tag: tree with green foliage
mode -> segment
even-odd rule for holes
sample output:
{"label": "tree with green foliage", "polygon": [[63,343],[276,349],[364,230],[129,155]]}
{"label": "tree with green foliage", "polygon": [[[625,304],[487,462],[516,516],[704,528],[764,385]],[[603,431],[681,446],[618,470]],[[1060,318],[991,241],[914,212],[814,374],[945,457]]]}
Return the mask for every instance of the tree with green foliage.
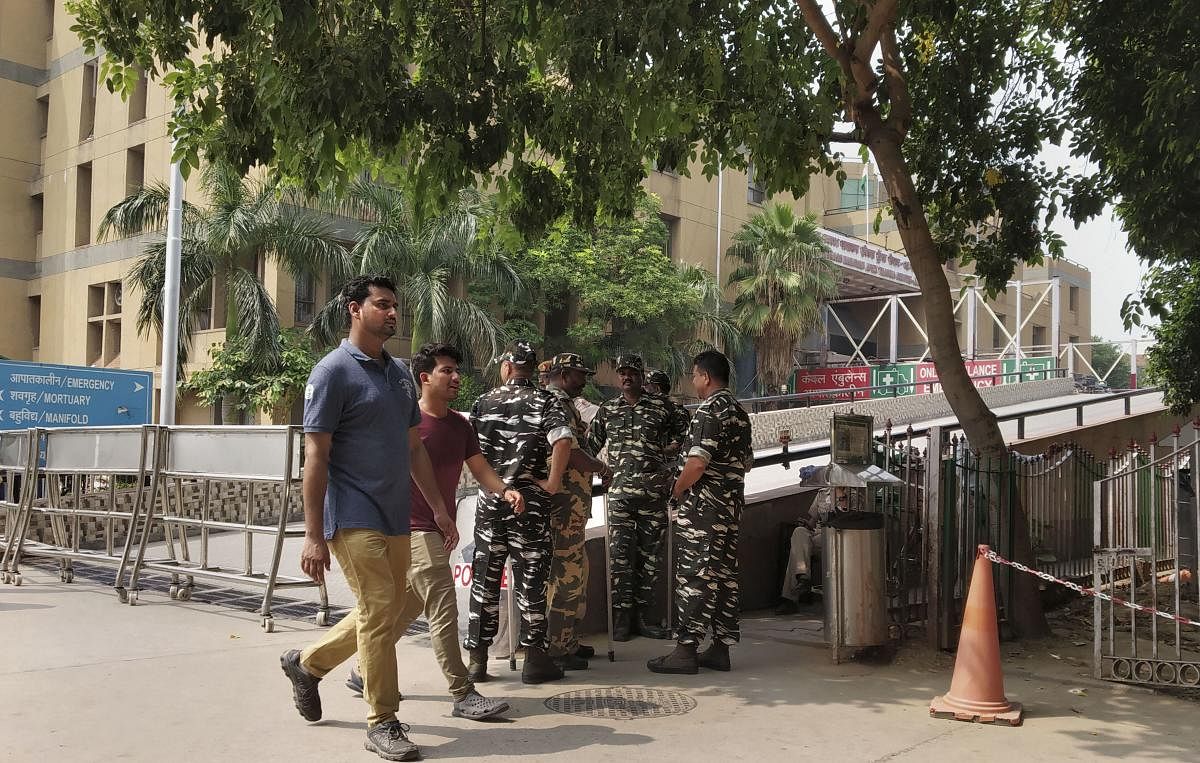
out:
{"label": "tree with green foliage", "polygon": [[1096,373],[1098,380],[1105,383],[1112,388],[1126,388],[1129,384],[1131,372],[1131,366],[1128,355],[1128,347],[1123,349],[1116,344],[1105,340],[1098,336],[1092,336],[1091,359],[1091,365]]}
{"label": "tree with green foliage", "polygon": [[735,325],[754,342],[758,380],[770,389],[778,390],[789,381],[795,368],[794,349],[799,339],[822,327],[822,309],[825,303],[838,296],[840,270],[827,256],[828,247],[820,236],[815,215],[798,216],[789,206],[774,203],[747,221],[735,235],[727,254],[741,262],[727,279],[735,294],[731,316]]}
{"label": "tree with green foliage", "polygon": [[[202,316],[209,315],[213,288],[223,295],[224,325],[228,338],[237,342],[253,367],[268,369],[280,362],[280,328],[276,308],[256,269],[266,260],[273,260],[293,277],[345,273],[350,260],[324,220],[301,205],[298,198],[276,182],[245,177],[225,163],[206,166],[200,184],[207,205],[202,207],[185,202],[183,212],[180,287],[180,360],[185,361],[193,332],[210,326],[201,324]],[[154,234],[126,281],[140,296],[136,327],[144,337],[153,329],[161,334],[166,258],[165,225],[170,195],[166,186],[157,182],[137,190],[107,211],[100,224],[99,238]]]}
{"label": "tree with green foliage", "polygon": [[320,359],[309,338],[300,329],[283,331],[279,338],[280,351],[275,362],[266,368],[255,358],[245,338],[233,337],[210,348],[211,366],[197,370],[179,387],[182,391],[194,393],[201,403],[210,407],[222,405],[223,423],[233,423],[234,412],[264,411],[277,423],[290,423],[292,409],[298,400],[313,368]]}
{"label": "tree with green foliage", "polygon": [[740,346],[740,335],[718,304],[716,282],[706,270],[674,262],[665,254],[668,232],[659,214],[661,205],[653,195],[640,200],[632,218],[605,219],[591,229],[577,225],[568,217],[560,218],[542,238],[515,254],[515,262],[538,292],[536,300],[508,306],[511,311],[546,312],[545,355],[567,350],[579,352],[591,363],[601,363],[627,351],[641,353],[647,363],[677,378],[683,374],[690,359],[716,337],[731,349]]}
{"label": "tree with green foliage", "polygon": [[[498,355],[505,334],[493,315],[468,295],[468,284],[487,283],[501,297],[516,301],[525,291],[503,250],[479,234],[481,226],[490,225],[495,216],[489,201],[470,189],[460,193],[454,203],[434,215],[419,216],[409,191],[361,177],[340,194],[329,194],[329,207],[360,221],[350,253],[352,272],[364,274],[384,273],[396,283],[402,312],[411,316],[411,351],[434,339],[447,342],[470,352],[476,362]],[[339,294],[335,295],[318,313],[310,330],[324,345],[336,342],[347,330],[347,310]]]}
{"label": "tree with green foliage", "polygon": [[1081,66],[1071,97],[1074,154],[1088,159],[1095,171],[1079,181],[1070,212],[1079,221],[1097,213],[1108,200],[1117,199],[1116,213],[1128,237],[1128,245],[1150,268],[1139,292],[1128,297],[1122,310],[1128,327],[1153,322],[1156,341],[1148,350],[1148,371],[1165,390],[1165,399],[1175,413],[1183,414],[1200,401],[1200,239],[1193,219],[1200,206],[1200,123],[1197,119],[1197,84],[1200,79],[1200,15],[1193,1],[1169,0],[1147,3],[1097,0],[1072,6],[1068,50]]}
{"label": "tree with green foliage", "polygon": [[[202,151],[245,166],[260,162],[311,184],[347,177],[372,162],[403,167],[422,200],[449,202],[459,188],[493,180],[521,229],[535,232],[569,211],[577,222],[590,224],[599,208],[618,218],[632,213],[648,168],[655,161],[682,171],[697,157],[710,177],[722,166],[745,169],[751,159],[766,191],[803,194],[813,172],[838,173],[839,145],[866,146],[883,176],[891,212],[924,297],[931,353],[944,391],[973,447],[993,456],[1005,451],[1004,435],[964,369],[944,262],[971,262],[981,284],[992,293],[1004,288],[1016,264],[1061,254],[1062,241],[1048,229],[1071,185],[1065,172],[1037,160],[1044,144],[1062,141],[1069,74],[1054,47],[1068,35],[1069,3],[1028,0],[915,1],[853,0],[778,2],[771,0],[648,0],[566,4],[525,0],[497,0],[481,5],[439,0],[418,4],[354,0],[321,0],[289,6],[245,0],[210,3],[146,0],[116,5],[106,0],[73,0],[77,32],[87,49],[106,48],[108,82],[131,88],[133,66],[164,77],[184,110],[172,122],[180,156],[193,165]],[[1034,583],[1022,577],[1012,612],[1015,630],[1028,635],[1045,632]],[[1018,534],[1016,555],[1032,562],[1028,540]],[[211,47],[197,55],[199,39]]]}

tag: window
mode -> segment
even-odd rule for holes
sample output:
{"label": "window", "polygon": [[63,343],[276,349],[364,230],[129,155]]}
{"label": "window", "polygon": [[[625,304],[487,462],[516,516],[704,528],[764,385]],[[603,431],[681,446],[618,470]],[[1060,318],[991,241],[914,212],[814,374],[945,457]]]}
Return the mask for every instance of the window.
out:
{"label": "window", "polygon": [[1077,312],[1079,308],[1079,287],[1075,286],[1070,286],[1068,290],[1068,296],[1069,310],[1073,312]]}
{"label": "window", "polygon": [[1079,335],[1071,335],[1068,339],[1069,344],[1078,345],[1079,343]]}
{"label": "window", "polygon": [[86,341],[86,363],[93,366],[100,365],[106,366],[118,363],[120,359],[121,345],[123,286],[121,280],[89,285],[87,298],[88,318]]}
{"label": "window", "polygon": [[79,140],[83,141],[92,138],[94,134],[96,107],[97,85],[97,75],[98,69],[96,60],[92,60],[86,63],[83,68],[83,76]]}
{"label": "window", "polygon": [[212,291],[213,293],[212,281],[208,281],[204,286],[200,294],[197,298],[196,321],[196,329],[203,331],[213,328],[213,308]]}
{"label": "window", "polygon": [[656,157],[654,167],[655,172],[656,172],[676,177],[679,176],[674,167],[667,162],[662,154],[661,154]]}
{"label": "window", "polygon": [[996,321],[993,325],[992,334],[992,344],[994,349],[1000,350],[1008,344],[1008,340],[1005,334],[1004,328],[1006,327],[1006,315],[997,313],[996,316]]}
{"label": "window", "polygon": [[1047,336],[1047,329],[1045,326],[1035,325],[1032,328],[1032,345],[1035,347],[1043,347],[1048,345]]}
{"label": "window", "polygon": [[132,93],[130,94],[128,104],[128,123],[131,124],[145,119],[147,104],[147,79],[145,73],[139,73],[139,77]]}
{"label": "window", "polygon": [[41,299],[40,295],[29,297],[29,316],[31,332],[32,345],[32,349],[36,351],[40,346]]}
{"label": "window", "polygon": [[91,213],[92,191],[92,164],[88,162],[77,167],[76,190],[75,247],[85,246],[91,243]]}
{"label": "window", "polygon": [[309,325],[312,321],[315,313],[316,293],[314,279],[308,275],[299,275],[295,282],[295,298],[294,319],[295,325]]}
{"label": "window", "polygon": [[674,261],[679,260],[682,254],[680,247],[680,218],[666,214],[659,214],[667,230],[667,236],[664,251],[668,258]]}
{"label": "window", "polygon": [[764,201],[766,196],[764,188],[758,181],[756,174],[756,167],[752,161],[747,168],[747,201],[752,204],[761,205]]}
{"label": "window", "polygon": [[47,94],[37,99],[39,127],[39,135],[43,138],[47,136],[48,132],[49,108],[49,95]]}
{"label": "window", "polygon": [[39,193],[31,196],[33,226],[35,234],[41,234],[43,230],[44,220],[44,198],[43,194]]}
{"label": "window", "polygon": [[47,40],[54,38],[54,23],[55,7],[57,4],[57,0],[43,0],[45,12],[45,19],[47,30]]}
{"label": "window", "polygon": [[126,153],[126,195],[132,195],[143,189],[145,177],[145,145],[138,145],[128,149]]}

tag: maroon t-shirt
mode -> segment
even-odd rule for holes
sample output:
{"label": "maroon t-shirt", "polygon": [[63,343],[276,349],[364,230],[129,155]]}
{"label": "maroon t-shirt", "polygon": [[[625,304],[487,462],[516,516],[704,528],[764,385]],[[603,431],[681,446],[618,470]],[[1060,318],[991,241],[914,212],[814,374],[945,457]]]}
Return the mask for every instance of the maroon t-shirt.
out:
{"label": "maroon t-shirt", "polygon": [[[431,460],[437,485],[451,518],[456,518],[456,507],[455,494],[465,460],[480,453],[475,432],[466,418],[456,411],[450,410],[445,417],[439,418],[422,411],[418,431]],[[411,531],[439,532],[432,510],[414,481],[411,488]]]}

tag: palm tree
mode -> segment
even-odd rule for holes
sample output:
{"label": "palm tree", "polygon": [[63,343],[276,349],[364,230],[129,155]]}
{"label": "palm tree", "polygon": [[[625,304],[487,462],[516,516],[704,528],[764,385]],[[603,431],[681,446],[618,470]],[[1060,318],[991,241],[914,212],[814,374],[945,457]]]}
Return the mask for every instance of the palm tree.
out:
{"label": "palm tree", "polygon": [[[212,287],[223,288],[226,336],[244,341],[256,367],[267,369],[279,363],[280,331],[277,310],[267,289],[257,275],[257,267],[267,258],[275,261],[294,277],[328,274],[344,280],[350,266],[348,253],[335,239],[325,221],[300,204],[298,195],[268,180],[245,178],[231,167],[218,164],[205,167],[200,183],[207,206],[183,205],[180,292],[180,361],[186,361],[189,342],[209,308]],[[169,190],[160,183],[143,187],[108,210],[100,224],[99,237],[127,237],[163,229],[169,205]],[[136,328],[146,337],[152,328],[162,332],[163,287],[165,279],[165,238],[156,235],[125,280],[141,292]]]}
{"label": "palm tree", "polygon": [[[502,328],[490,312],[468,297],[467,285],[487,284],[500,298],[520,299],[524,291],[521,280],[500,248],[490,245],[481,228],[496,217],[489,201],[473,190],[464,190],[448,208],[434,216],[419,216],[406,190],[361,177],[349,186],[344,197],[328,199],[332,209],[362,222],[351,250],[351,272],[358,274],[383,273],[396,283],[403,310],[412,316],[411,351],[434,338],[469,350],[476,360],[495,357],[505,340]],[[331,344],[346,331],[346,312],[340,296],[334,296],[318,313],[310,330],[323,344]]]}
{"label": "palm tree", "polygon": [[838,294],[839,269],[826,255],[828,248],[820,237],[815,215],[798,217],[789,206],[772,204],[740,228],[726,254],[741,261],[727,282],[735,291],[732,313],[733,322],[755,343],[757,374],[762,384],[777,389],[787,382],[794,368],[793,349],[798,340],[821,326],[821,306]]}

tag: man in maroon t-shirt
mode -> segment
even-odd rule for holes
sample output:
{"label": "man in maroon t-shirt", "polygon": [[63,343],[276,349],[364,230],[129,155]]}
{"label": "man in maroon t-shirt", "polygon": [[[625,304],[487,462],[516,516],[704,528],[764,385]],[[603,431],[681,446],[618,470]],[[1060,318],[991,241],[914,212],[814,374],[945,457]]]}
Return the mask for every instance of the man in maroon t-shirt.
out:
{"label": "man in maroon t-shirt", "polygon": [[[397,618],[396,633],[398,640],[419,614],[425,614],[435,655],[446,678],[454,700],[453,715],[480,721],[495,716],[510,708],[507,703],[485,698],[476,691],[463,661],[459,643],[457,601],[450,563],[450,551],[434,519],[433,511],[414,482],[411,494],[411,557],[405,606]],[[525,508],[520,492],[508,488],[481,454],[474,430],[466,418],[448,407],[459,391],[461,355],[453,346],[438,343],[424,345],[411,359],[411,369],[420,389],[421,420],[418,431],[433,465],[436,482],[452,520],[457,518],[455,495],[464,462],[484,489],[503,496],[519,514]],[[352,690],[361,691],[362,684],[357,672],[353,670],[347,684]]]}

